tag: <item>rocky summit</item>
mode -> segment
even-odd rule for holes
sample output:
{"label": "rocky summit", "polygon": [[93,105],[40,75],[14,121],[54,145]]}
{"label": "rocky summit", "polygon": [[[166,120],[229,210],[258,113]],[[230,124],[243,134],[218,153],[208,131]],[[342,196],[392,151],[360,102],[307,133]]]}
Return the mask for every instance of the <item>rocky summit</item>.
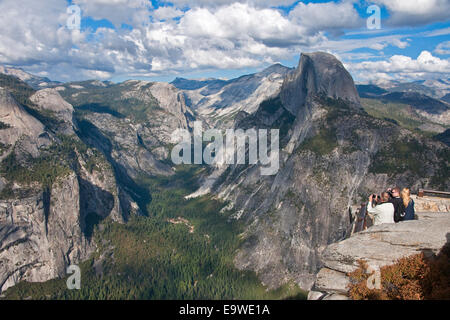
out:
{"label": "rocky summit", "polygon": [[306,102],[308,98],[320,94],[333,99],[341,99],[359,105],[359,97],[352,78],[341,62],[332,55],[326,53],[317,52],[313,53],[302,53],[299,64],[295,71],[288,74],[283,83],[282,89],[280,94],[284,107],[294,115],[296,115],[298,111]]}

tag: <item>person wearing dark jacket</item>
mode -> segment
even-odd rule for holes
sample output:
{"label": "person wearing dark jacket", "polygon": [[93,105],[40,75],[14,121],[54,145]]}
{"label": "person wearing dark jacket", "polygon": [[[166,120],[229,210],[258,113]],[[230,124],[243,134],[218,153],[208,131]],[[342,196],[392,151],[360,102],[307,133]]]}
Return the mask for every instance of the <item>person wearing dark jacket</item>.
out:
{"label": "person wearing dark jacket", "polygon": [[414,220],[415,218],[414,200],[410,198],[410,189],[408,188],[404,188],[401,192],[401,196],[405,210],[405,215],[403,219],[403,221]]}
{"label": "person wearing dark jacket", "polygon": [[400,196],[400,187],[396,187],[391,190],[391,196],[389,202],[393,204],[394,208],[394,221],[397,223],[403,220],[403,219],[405,215],[405,206],[404,206],[402,198]]}

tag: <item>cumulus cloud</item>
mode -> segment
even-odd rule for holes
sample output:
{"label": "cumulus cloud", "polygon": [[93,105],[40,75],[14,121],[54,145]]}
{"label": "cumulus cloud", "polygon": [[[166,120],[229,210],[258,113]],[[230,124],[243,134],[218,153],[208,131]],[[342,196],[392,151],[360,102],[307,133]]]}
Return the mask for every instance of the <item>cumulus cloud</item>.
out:
{"label": "cumulus cloud", "polygon": [[143,51],[135,40],[115,30],[102,28],[97,29],[95,33],[88,31],[72,30],[66,29],[67,13],[67,4],[58,0],[47,0],[45,6],[38,2],[30,0],[25,3],[12,0],[3,0],[0,4],[0,12],[6,13],[0,20],[0,64],[5,64],[23,67],[31,71],[35,70],[39,72],[47,71],[52,78],[63,80],[85,78],[90,76],[109,77],[117,72],[125,72],[137,70],[151,70],[151,57],[144,56],[148,53]]}
{"label": "cumulus cloud", "polygon": [[416,60],[408,56],[398,55],[394,55],[387,60],[377,61],[366,61],[349,65],[349,69],[357,74],[359,79],[372,81],[378,79],[394,79],[399,80],[410,79],[418,79],[426,77],[435,78],[441,77],[450,73],[450,59],[441,59],[432,55],[429,51],[422,51]]}
{"label": "cumulus cloud", "polygon": [[[237,1],[220,0],[214,1],[199,0],[195,1],[178,0],[159,2],[159,7],[153,8],[149,0],[73,0],[72,3],[79,5],[85,18],[90,17],[95,20],[108,19],[116,28],[102,28],[81,30],[68,30],[65,25],[68,15],[66,11],[67,2],[63,0],[47,0],[44,6],[35,0],[1,0],[0,5],[2,16],[0,20],[0,64],[16,65],[37,73],[45,73],[55,80],[75,80],[93,77],[104,79],[115,76],[152,76],[194,71],[257,67],[292,58],[301,52],[322,50],[337,54],[343,54],[363,48],[369,48],[379,52],[390,46],[403,49],[410,45],[407,35],[370,36],[370,38],[336,39],[336,35],[347,29],[357,29],[365,26],[354,7],[353,0],[343,0],[339,2],[315,3],[306,4],[292,0],[259,0]],[[404,1],[394,1],[397,5],[377,1],[392,10],[394,19],[396,14],[412,12]],[[443,54],[448,51],[448,44],[444,43],[435,48],[435,54]],[[288,13],[276,7],[293,4],[294,8]],[[425,15],[435,13],[427,5],[420,11]],[[122,28],[122,24],[128,24],[133,28]],[[387,61],[392,69],[395,61]]]}
{"label": "cumulus cloud", "polygon": [[388,21],[390,25],[399,26],[408,26],[423,25],[440,21],[445,21],[449,19],[450,5],[450,0],[372,0],[372,2],[386,7],[391,15]]}
{"label": "cumulus cloud", "polygon": [[138,26],[149,22],[149,11],[152,7],[151,2],[146,0],[73,0],[72,2],[82,8],[83,12],[83,16],[88,16],[98,20],[106,19],[112,23],[117,27],[119,27],[123,24],[127,24],[133,26]]}
{"label": "cumulus cloud", "polygon": [[152,12],[151,15],[156,19],[160,21],[163,20],[171,19],[175,18],[180,17],[185,13],[177,8],[166,6],[162,7],[160,7]]}
{"label": "cumulus cloud", "polygon": [[[320,40],[321,36],[307,35],[306,29],[293,23],[278,10],[256,7],[252,5],[239,3],[213,8],[192,8],[185,13],[172,7],[162,7],[151,12],[156,21],[144,24],[147,7],[141,5],[142,1],[128,0],[116,0],[112,1],[98,0],[91,1],[77,0],[76,4],[80,5],[84,16],[88,15],[96,19],[106,18],[116,24],[131,23],[135,26],[132,30],[117,28],[98,28],[95,32],[91,30],[69,30],[64,26],[67,18],[66,7],[62,1],[50,0],[45,7],[32,0],[27,1],[30,5],[19,4],[13,0],[5,0],[0,3],[0,11],[8,13],[5,19],[0,20],[0,63],[13,65],[28,66],[28,70],[43,68],[55,78],[65,80],[71,76],[99,75],[103,78],[109,75],[132,75],[151,76],[156,74],[213,68],[223,69],[252,67],[281,60],[297,51],[296,45],[311,43]],[[120,9],[130,6],[131,13]],[[170,20],[175,17],[179,17],[178,21]],[[129,16],[133,20],[123,20]],[[25,7],[25,12],[18,10]]]}
{"label": "cumulus cloud", "polygon": [[365,23],[359,15],[351,2],[343,2],[311,3],[305,4],[300,2],[289,14],[291,18],[299,24],[307,28],[312,32],[323,30],[330,31],[335,34],[342,32],[342,29],[348,29],[362,26]]}

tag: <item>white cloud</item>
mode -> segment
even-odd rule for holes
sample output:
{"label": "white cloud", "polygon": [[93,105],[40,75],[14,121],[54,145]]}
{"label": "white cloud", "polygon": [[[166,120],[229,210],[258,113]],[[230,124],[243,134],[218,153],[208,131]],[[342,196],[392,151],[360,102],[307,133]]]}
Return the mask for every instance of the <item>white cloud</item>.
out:
{"label": "white cloud", "polygon": [[437,45],[436,50],[435,48],[434,52],[441,55],[450,55],[450,41],[446,41]]}
{"label": "white cloud", "polygon": [[235,3],[225,7],[221,7],[216,10],[209,10],[204,8],[200,8],[189,10],[183,18],[180,24],[183,33],[197,37],[215,37],[231,39],[240,39],[249,37],[254,39],[268,42],[273,41],[286,41],[290,43],[296,39],[301,41],[305,33],[306,29],[291,22],[288,18],[283,16],[279,11],[271,9],[259,9],[243,4]]}
{"label": "white cloud", "polygon": [[[0,11],[6,14],[0,22],[0,63],[20,66],[38,72],[47,71],[53,79],[67,80],[92,75],[103,77],[110,75],[146,75],[158,73],[167,73],[206,68],[233,69],[257,66],[266,63],[280,60],[298,52],[296,45],[314,42],[321,37],[307,35],[305,29],[293,23],[276,9],[259,8],[248,4],[235,3],[230,5],[211,8],[193,8],[184,13],[174,8],[162,7],[153,12],[156,22],[144,23],[148,13],[148,8],[142,5],[142,1],[128,0],[96,0],[92,1],[82,0],[73,1],[81,7],[83,16],[90,16],[96,19],[107,19],[118,25],[129,22],[135,26],[132,30],[120,29],[98,28],[95,32],[88,30],[81,32],[77,30],[68,30],[65,26],[68,16],[65,1],[49,0],[44,7],[36,1],[30,0],[20,4],[14,0],[3,0],[0,4]],[[180,15],[180,21],[168,19]]]}
{"label": "white cloud", "polygon": [[124,23],[129,25],[138,27],[139,26],[150,22],[149,17],[150,13],[149,11],[152,7],[151,2],[146,0],[73,0],[73,4],[79,5],[82,10],[83,16],[88,16],[98,20],[105,19],[113,23],[116,27],[120,27]]}
{"label": "white cloud", "polygon": [[[337,35],[341,30],[361,27],[361,19],[354,8],[351,0],[323,3],[298,3],[289,15],[273,6],[293,4],[294,0],[252,0],[241,2],[220,0],[216,1],[199,0],[195,1],[175,0],[170,2],[174,4],[152,9],[150,0],[73,0],[81,7],[83,16],[110,20],[117,28],[98,28],[95,32],[91,30],[68,30],[65,26],[68,16],[66,12],[67,2],[63,0],[47,0],[44,6],[36,0],[0,0],[0,64],[16,65],[37,73],[45,72],[54,80],[73,80],[89,77],[106,78],[112,76],[146,76],[215,69],[233,69],[255,67],[292,58],[302,51],[313,51],[322,50],[345,56],[352,67],[350,55],[344,55],[359,48],[368,48],[381,51],[390,46],[402,49],[410,45],[409,35],[394,35],[345,39],[328,38],[328,34]],[[444,42],[433,51],[439,55],[448,50]],[[409,11],[401,7],[392,5],[393,12]],[[123,23],[132,24],[133,30],[119,28]],[[432,9],[422,7],[425,16]],[[395,61],[389,61],[389,67],[393,68]]]}
{"label": "white cloud", "polygon": [[341,32],[344,29],[354,28],[360,26],[365,25],[363,20],[360,18],[358,13],[351,2],[343,2],[311,3],[305,4],[300,2],[289,14],[290,17],[299,24],[314,32],[315,31],[326,30],[335,33]]}
{"label": "white cloud", "polygon": [[298,0],[247,0],[245,1],[229,0],[172,0],[162,1],[166,3],[175,4],[178,8],[192,7],[196,7],[215,8],[221,6],[225,6],[236,3],[240,3],[249,5],[260,8],[263,7],[272,7],[287,6],[293,4]]}
{"label": "white cloud", "polygon": [[160,7],[152,12],[151,15],[156,19],[160,21],[163,20],[171,19],[175,18],[180,17],[184,14],[184,12],[180,10],[173,7],[168,7],[164,6],[166,7]]}
{"label": "white cloud", "polygon": [[428,51],[422,51],[420,55],[415,60],[410,57],[401,55],[394,55],[387,60],[377,61],[366,61],[349,65],[349,69],[355,73],[360,80],[365,80],[374,81],[378,79],[384,79],[411,80],[425,78],[437,78],[450,74],[450,59],[442,59],[435,57]]}
{"label": "white cloud", "polygon": [[419,25],[423,25],[439,21],[445,21],[449,20],[450,4],[450,0],[372,0],[373,3],[383,5],[387,8],[391,15],[388,22],[392,25],[405,25],[410,26]]}

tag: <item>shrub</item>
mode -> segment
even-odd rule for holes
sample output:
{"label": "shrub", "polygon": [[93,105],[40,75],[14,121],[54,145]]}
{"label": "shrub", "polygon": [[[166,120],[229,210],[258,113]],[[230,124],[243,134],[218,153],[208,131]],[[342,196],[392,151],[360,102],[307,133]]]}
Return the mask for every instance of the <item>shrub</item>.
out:
{"label": "shrub", "polygon": [[334,129],[322,128],[319,133],[303,142],[301,150],[305,149],[312,151],[318,155],[323,156],[332,152],[338,145],[337,140],[336,133]]}
{"label": "shrub", "polygon": [[367,280],[371,275],[366,273],[367,265],[364,261],[359,261],[359,268],[355,271],[349,274],[351,281],[349,292],[350,297],[355,300],[417,300],[450,299],[450,246],[446,245],[439,255],[428,258],[422,253],[400,259],[394,264],[389,266],[385,266],[380,269],[381,277],[381,289],[369,289],[367,286]]}

